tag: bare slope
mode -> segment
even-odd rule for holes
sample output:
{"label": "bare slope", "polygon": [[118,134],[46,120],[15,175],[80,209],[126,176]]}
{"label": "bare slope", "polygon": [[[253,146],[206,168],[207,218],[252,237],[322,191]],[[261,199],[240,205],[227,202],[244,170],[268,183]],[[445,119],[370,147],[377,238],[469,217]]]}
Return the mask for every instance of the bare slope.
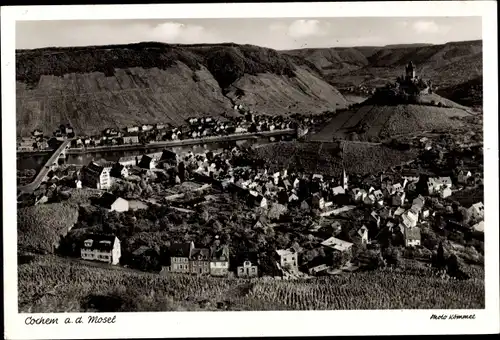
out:
{"label": "bare slope", "polygon": [[[467,108],[434,94],[420,97],[421,104],[409,104],[377,105],[370,103],[370,99],[354,109],[337,113],[323,129],[309,137],[313,141],[331,141],[335,139],[342,139],[364,141],[377,141],[397,136],[426,131],[448,131],[463,127],[465,123],[453,118],[470,116]],[[441,103],[447,107],[439,107],[435,105],[429,105],[430,102]]]}
{"label": "bare slope", "polygon": [[324,73],[325,77],[335,86],[340,88],[350,86],[363,84],[367,81],[385,83],[385,79],[393,79],[401,74],[404,66],[411,60],[416,64],[418,74],[426,78],[431,78],[436,85],[443,86],[449,86],[461,83],[478,76],[482,75],[482,40],[472,41],[454,42],[438,45],[410,45],[375,47],[331,48],[284,51],[283,53],[291,55],[298,55],[313,64]]}
{"label": "bare slope", "polygon": [[[300,62],[300,57],[283,55],[273,50],[249,45],[224,44],[218,45],[169,45],[157,43],[142,43],[138,44],[75,48],[54,48],[16,51],[17,106],[17,133],[24,135],[39,127],[49,135],[60,123],[70,123],[77,129],[77,133],[94,133],[106,127],[122,127],[130,124],[163,122],[178,125],[190,116],[201,116],[234,115],[232,100],[271,113],[319,113],[329,109],[346,107],[346,99],[324,80],[308,61]],[[250,93],[263,88],[267,89],[257,96]],[[233,85],[247,89],[243,95]]]}

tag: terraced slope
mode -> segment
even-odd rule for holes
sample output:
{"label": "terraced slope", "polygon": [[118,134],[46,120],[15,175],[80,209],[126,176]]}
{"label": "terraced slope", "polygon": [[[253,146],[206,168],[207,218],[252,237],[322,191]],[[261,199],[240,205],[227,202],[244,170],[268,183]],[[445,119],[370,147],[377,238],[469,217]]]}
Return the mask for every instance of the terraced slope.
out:
{"label": "terraced slope", "polygon": [[304,171],[308,173],[319,173],[330,176],[337,177],[341,176],[343,165],[347,173],[365,175],[369,173],[376,173],[412,160],[416,157],[416,150],[409,150],[405,151],[392,149],[384,144],[344,141],[342,142],[283,142],[264,145],[255,148],[251,156],[254,160],[262,160],[272,171],[287,168],[291,171]]}
{"label": "terraced slope", "polygon": [[300,57],[285,56],[271,49],[248,45],[225,44],[215,45],[171,45],[156,43],[143,43],[139,44],[75,48],[52,48],[16,51],[17,119],[17,134],[26,135],[36,128],[42,129],[46,134],[50,134],[62,123],[71,123],[79,134],[90,134],[100,131],[106,127],[123,127],[128,125],[161,122],[179,126],[187,117],[234,115],[233,105],[237,103],[252,107],[256,110],[274,114],[303,113],[321,113],[326,110],[346,107],[347,101],[337,90],[323,80],[314,67],[307,66],[308,62],[299,62]]}

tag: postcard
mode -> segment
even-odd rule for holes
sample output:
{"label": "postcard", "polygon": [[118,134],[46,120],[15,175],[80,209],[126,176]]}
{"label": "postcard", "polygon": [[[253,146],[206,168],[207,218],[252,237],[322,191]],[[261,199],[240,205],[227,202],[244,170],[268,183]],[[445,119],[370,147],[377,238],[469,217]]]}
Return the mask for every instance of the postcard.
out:
{"label": "postcard", "polygon": [[496,1],[428,2],[282,3],[2,7],[2,100],[5,335],[7,339],[36,339],[355,335],[480,334],[499,333],[498,236],[498,90]]}

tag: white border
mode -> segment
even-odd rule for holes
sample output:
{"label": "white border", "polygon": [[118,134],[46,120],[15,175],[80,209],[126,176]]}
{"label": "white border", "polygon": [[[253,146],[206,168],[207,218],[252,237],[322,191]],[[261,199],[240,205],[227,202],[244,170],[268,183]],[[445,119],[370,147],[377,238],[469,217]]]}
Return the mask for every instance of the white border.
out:
{"label": "white border", "polygon": [[[393,334],[479,334],[499,332],[498,236],[498,112],[497,25],[495,1],[414,2],[300,3],[206,4],[168,5],[56,6],[2,7],[1,16],[2,94],[2,136],[3,154],[4,267],[5,337],[9,339],[99,338],[190,337],[354,335]],[[485,242],[486,264],[486,309],[472,311],[446,310],[445,313],[476,313],[476,320],[446,321],[431,321],[428,317],[441,311],[431,310],[276,312],[239,312],[213,313],[208,312],[152,313],[118,313],[116,325],[90,325],[27,326],[23,323],[26,315],[17,313],[16,213],[16,203],[14,196],[16,189],[16,175],[13,167],[15,156],[15,37],[15,22],[21,20],[147,19],[184,18],[241,18],[298,17],[302,18],[384,16],[401,17],[418,16],[427,17],[444,16],[483,16],[484,96],[484,150],[485,166],[484,179],[487,185],[485,201],[488,230]]]}

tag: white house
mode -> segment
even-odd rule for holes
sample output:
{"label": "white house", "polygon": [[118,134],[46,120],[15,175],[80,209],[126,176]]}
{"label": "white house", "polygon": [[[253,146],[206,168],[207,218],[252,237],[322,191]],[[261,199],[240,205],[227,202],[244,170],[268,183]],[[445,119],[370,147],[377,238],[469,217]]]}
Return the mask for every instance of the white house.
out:
{"label": "white house", "polygon": [[452,195],[452,191],[451,190],[448,186],[443,186],[439,192],[439,194],[441,198],[445,198],[450,196]]}
{"label": "white house", "polygon": [[402,215],[402,222],[405,226],[406,227],[410,228],[412,227],[416,227],[418,220],[418,213],[415,212],[410,209],[411,210],[408,210],[404,213]]}
{"label": "white house", "polygon": [[110,188],[111,184],[110,174],[111,166],[107,167],[101,166],[92,161],[90,164],[82,169],[83,181],[82,181],[86,186],[103,190],[106,190]]}
{"label": "white house", "polygon": [[126,200],[122,198],[116,196],[108,192],[105,192],[97,201],[98,205],[110,211],[124,212],[129,210],[129,202]]}
{"label": "white house", "polygon": [[480,221],[480,222],[474,225],[473,228],[477,231],[485,232],[484,231],[484,221]]}
{"label": "white house", "polygon": [[81,258],[85,260],[92,260],[104,262],[109,263],[115,265],[119,264],[119,262],[121,255],[121,249],[120,240],[115,236],[103,235],[99,235],[94,234],[86,236],[81,247]]}
{"label": "white house", "polygon": [[474,204],[468,209],[471,216],[474,220],[479,221],[484,219],[484,206],[482,202],[479,202]]}
{"label": "white house", "polygon": [[363,225],[358,231],[358,234],[361,238],[361,243],[363,244],[367,244],[369,243],[368,236],[368,231],[367,227]]}
{"label": "white house", "polygon": [[127,127],[126,130],[128,133],[137,132],[139,131],[139,127],[137,126],[129,126],[131,127]]}
{"label": "white house", "polygon": [[345,194],[345,191],[343,187],[341,186],[337,186],[332,189],[333,195]]}
{"label": "white house", "polygon": [[276,252],[280,258],[280,264],[281,268],[286,269],[297,272],[298,270],[298,253],[292,248],[284,250],[284,249],[277,250]]}
{"label": "white house", "polygon": [[321,245],[331,248],[335,250],[343,252],[351,250],[353,244],[349,242],[335,238],[336,237],[331,237],[321,243]]}
{"label": "white house", "polygon": [[404,228],[405,245],[406,247],[419,246],[421,243],[421,233],[420,228],[416,227],[411,227],[413,228]]}

